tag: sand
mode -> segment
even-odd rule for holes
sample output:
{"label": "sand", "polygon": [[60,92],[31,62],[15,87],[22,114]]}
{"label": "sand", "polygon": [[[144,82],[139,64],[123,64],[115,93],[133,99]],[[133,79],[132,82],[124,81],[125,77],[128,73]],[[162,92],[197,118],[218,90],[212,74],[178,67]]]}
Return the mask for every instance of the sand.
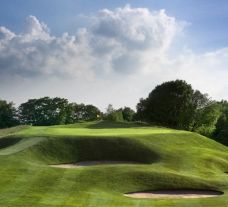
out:
{"label": "sand", "polygon": [[105,165],[122,164],[140,164],[135,162],[118,161],[83,161],[85,162],[81,162],[69,164],[65,164],[49,165],[49,166],[57,168],[64,168],[68,169],[73,168],[77,168],[91,166]]}
{"label": "sand", "polygon": [[149,198],[153,199],[157,198],[158,199],[175,198],[203,198],[214,197],[224,194],[222,193],[217,191],[203,190],[166,190],[162,191],[151,191],[143,192],[127,193],[123,195],[128,197],[135,198]]}

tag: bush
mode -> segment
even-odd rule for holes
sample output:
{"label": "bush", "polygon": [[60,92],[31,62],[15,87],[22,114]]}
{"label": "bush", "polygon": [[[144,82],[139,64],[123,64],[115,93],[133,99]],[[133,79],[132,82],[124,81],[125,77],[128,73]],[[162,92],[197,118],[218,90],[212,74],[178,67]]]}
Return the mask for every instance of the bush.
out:
{"label": "bush", "polygon": [[112,112],[105,117],[106,120],[120,122],[124,121],[122,111],[114,111]]}

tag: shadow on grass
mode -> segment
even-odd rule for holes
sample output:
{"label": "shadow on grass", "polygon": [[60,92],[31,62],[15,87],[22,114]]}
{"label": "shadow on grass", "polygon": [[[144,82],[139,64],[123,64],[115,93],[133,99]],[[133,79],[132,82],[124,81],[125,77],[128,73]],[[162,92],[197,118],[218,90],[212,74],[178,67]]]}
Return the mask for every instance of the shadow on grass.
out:
{"label": "shadow on grass", "polygon": [[6,138],[1,138],[0,141],[0,149],[6,148],[17,143],[21,140],[21,138],[9,137],[4,137]]}
{"label": "shadow on grass", "polygon": [[125,138],[113,138],[89,137],[77,138],[64,138],[58,139],[54,138],[50,138],[44,142],[39,143],[35,148],[36,152],[37,152],[42,156],[51,160],[56,160],[59,162],[53,163],[53,162],[49,164],[72,163],[86,161],[118,161],[135,162],[148,164],[158,162],[160,159],[160,155],[156,152],[152,150],[145,145],[136,140]]}

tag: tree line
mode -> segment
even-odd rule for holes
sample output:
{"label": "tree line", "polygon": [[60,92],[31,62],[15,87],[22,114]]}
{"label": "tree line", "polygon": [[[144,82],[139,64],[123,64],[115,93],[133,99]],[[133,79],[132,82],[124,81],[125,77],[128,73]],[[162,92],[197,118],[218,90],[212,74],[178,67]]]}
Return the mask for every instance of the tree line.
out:
{"label": "tree line", "polygon": [[228,145],[228,101],[217,101],[213,100],[206,94],[201,93],[199,90],[193,90],[191,85],[182,80],[176,80],[174,81],[169,81],[156,86],[149,94],[147,98],[141,98],[136,107],[136,112],[128,107],[118,109],[114,109],[112,105],[108,105],[106,112],[102,113],[96,106],[83,104],[71,103],[66,99],[57,97],[55,98],[45,97],[37,99],[30,99],[26,102],[21,104],[18,108],[15,108],[13,103],[4,100],[0,100],[0,128],[4,128],[14,126],[20,124],[26,124],[40,126],[47,125],[71,124],[80,121],[90,121],[104,119],[104,120],[119,121],[134,121],[147,122],[155,125],[159,125],[177,129],[182,129],[197,132],[201,134],[212,138],[224,144]]}
{"label": "tree line", "polygon": [[79,121],[93,121],[103,119],[113,121],[132,121],[135,113],[133,110],[128,107],[121,108],[116,111],[111,104],[108,107],[106,113],[102,113],[96,106],[92,105],[79,104],[75,103],[71,103],[66,99],[57,97],[53,98],[47,97],[36,99],[30,99],[26,102],[21,104],[17,109],[12,102],[8,102],[4,100],[0,100],[0,128],[4,128],[13,126],[21,124],[39,126],[45,126],[67,124],[71,124],[75,123]]}

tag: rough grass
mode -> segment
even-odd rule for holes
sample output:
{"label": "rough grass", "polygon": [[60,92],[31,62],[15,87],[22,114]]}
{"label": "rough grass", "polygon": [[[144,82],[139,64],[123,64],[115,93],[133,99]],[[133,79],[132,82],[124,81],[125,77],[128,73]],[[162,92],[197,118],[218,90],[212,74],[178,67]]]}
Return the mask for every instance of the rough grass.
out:
{"label": "rough grass", "polygon": [[[228,148],[207,138],[194,133],[157,127],[151,127],[134,123],[128,124],[104,122],[90,122],[64,126],[42,127],[22,127],[5,130],[0,136],[4,136],[0,140],[0,206],[15,207],[52,207],[56,206],[77,207],[99,206],[104,207],[130,206],[161,207],[167,206],[184,207],[211,207],[228,207],[228,174],[223,173],[228,171]],[[122,193],[152,190],[171,190],[186,189],[217,190],[225,193],[221,196],[212,198],[190,199],[137,199],[124,197]],[[69,163],[88,160],[103,160],[136,161],[140,164],[90,166],[76,169],[66,169],[52,168],[47,164]]]}

